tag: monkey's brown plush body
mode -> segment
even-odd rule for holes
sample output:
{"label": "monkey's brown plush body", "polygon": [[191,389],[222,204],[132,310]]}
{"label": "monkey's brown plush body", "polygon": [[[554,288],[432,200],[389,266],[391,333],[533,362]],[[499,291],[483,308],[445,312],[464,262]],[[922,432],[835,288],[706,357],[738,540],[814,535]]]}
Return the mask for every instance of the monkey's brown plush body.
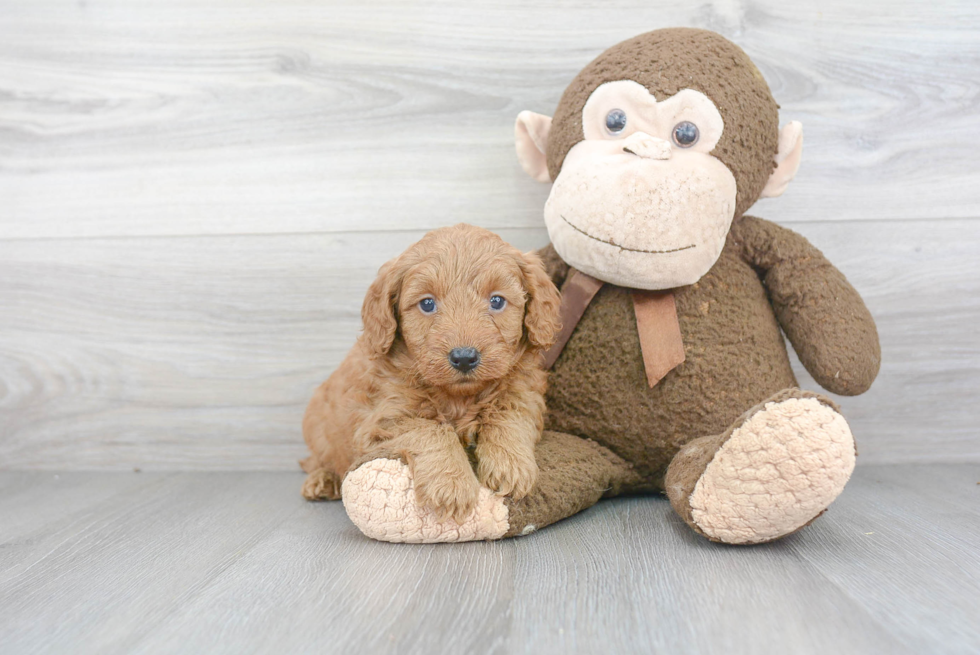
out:
{"label": "monkey's brown plush body", "polygon": [[[607,284],[596,294],[552,369],[547,397],[547,440],[563,444],[553,461],[539,461],[543,478],[554,477],[552,494],[579,498],[586,507],[603,494],[584,492],[577,480],[561,473],[563,451],[579,435],[595,442],[594,456],[583,479],[593,478],[592,487],[607,494],[666,491],[684,519],[692,524],[687,500],[708,462],[718,449],[727,430],[741,426],[743,415],[772,400],[814,398],[836,413],[833,403],[817,395],[798,390],[777,316],[787,322],[782,328],[795,339],[805,367],[829,390],[846,396],[865,391],[879,369],[876,327],[856,291],[828,261],[800,235],[766,221],[746,216],[737,221],[716,264],[696,283],[674,292],[686,358],[652,388],[648,387],[630,290]],[[547,506],[532,509],[533,497],[510,512],[537,526],[549,523]],[[559,287],[571,270],[550,246],[540,253]],[[701,444],[700,458],[676,457],[683,446]]]}
{"label": "monkey's brown plush body", "polygon": [[599,499],[624,493],[665,492],[680,517],[697,532],[715,541],[746,544],[770,541],[801,528],[819,515],[840,494],[853,469],[856,452],[850,428],[831,400],[799,389],[788,359],[784,333],[815,380],[831,392],[848,395],[865,392],[878,372],[880,353],[874,322],[857,292],[817,249],[792,231],[743,214],[759,197],[779,195],[795,174],[803,142],[798,122],[779,129],[777,106],[757,69],[739,47],[704,30],[674,29],[647,33],[611,48],[586,67],[567,88],[553,119],[523,111],[517,122],[517,149],[523,168],[536,179],[555,182],[544,213],[552,244],[540,252],[554,281],[562,290],[567,342],[557,352],[548,385],[546,429],[535,453],[540,472],[532,493],[519,501],[503,498],[479,508],[463,531],[449,524],[434,528],[407,495],[386,490],[411,488],[405,467],[388,460],[369,462],[348,474],[342,494],[350,516],[367,535],[394,541],[449,541],[526,534],[597,503]]}

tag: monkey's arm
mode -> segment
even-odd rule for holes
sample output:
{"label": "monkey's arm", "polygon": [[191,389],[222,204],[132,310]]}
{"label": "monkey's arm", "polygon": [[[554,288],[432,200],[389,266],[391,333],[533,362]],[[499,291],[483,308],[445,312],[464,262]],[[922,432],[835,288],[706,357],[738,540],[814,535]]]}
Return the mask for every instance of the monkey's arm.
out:
{"label": "monkey's arm", "polygon": [[823,255],[803,237],[790,230],[761,219],[745,216],[733,223],[731,234],[744,259],[758,269],[780,324],[806,368],[818,383],[831,392],[843,395],[858,395],[867,390],[877,375],[880,365],[880,347],[876,326],[863,300],[842,274]]}
{"label": "monkey's arm", "polygon": [[541,259],[547,273],[555,285],[560,288],[568,275],[569,265],[563,261],[551,243],[547,244],[549,245],[535,251],[535,252]]}

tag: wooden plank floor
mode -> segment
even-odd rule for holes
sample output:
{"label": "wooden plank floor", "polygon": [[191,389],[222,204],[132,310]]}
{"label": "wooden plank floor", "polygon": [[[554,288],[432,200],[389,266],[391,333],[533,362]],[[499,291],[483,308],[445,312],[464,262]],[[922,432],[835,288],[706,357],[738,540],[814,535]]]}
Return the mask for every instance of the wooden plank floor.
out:
{"label": "wooden plank floor", "polygon": [[720,546],[698,539],[659,498],[618,498],[526,538],[493,543],[426,546],[384,544],[365,539],[347,519],[339,503],[309,504],[299,498],[300,473],[100,473],[0,472],[0,641],[2,653],[232,652],[403,653],[567,652],[758,653],[964,653],[980,651],[980,464],[860,466],[844,495],[815,526],[772,545],[744,548]]}

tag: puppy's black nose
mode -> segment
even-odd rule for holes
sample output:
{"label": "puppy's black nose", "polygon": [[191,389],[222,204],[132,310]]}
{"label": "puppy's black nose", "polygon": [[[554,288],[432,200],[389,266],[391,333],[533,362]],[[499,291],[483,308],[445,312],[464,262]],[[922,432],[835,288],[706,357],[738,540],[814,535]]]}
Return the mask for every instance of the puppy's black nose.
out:
{"label": "puppy's black nose", "polygon": [[476,368],[480,361],[480,354],[477,349],[470,347],[459,347],[451,350],[449,357],[450,364],[456,369],[464,373],[468,372]]}

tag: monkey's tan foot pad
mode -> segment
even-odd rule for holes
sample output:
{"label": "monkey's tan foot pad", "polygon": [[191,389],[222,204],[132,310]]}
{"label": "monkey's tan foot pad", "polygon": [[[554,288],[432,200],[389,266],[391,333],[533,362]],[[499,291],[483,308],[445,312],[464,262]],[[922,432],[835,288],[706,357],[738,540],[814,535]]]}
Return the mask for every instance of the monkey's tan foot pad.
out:
{"label": "monkey's tan foot pad", "polygon": [[486,488],[481,488],[476,508],[462,524],[452,519],[439,520],[433,510],[419,505],[416,498],[412,476],[408,466],[399,460],[376,459],[367,462],[346,475],[342,488],[342,498],[349,518],[367,536],[381,541],[411,543],[433,543],[490,540],[504,537],[508,529],[508,510],[504,503],[504,498],[496,495]]}
{"label": "monkey's tan foot pad", "polygon": [[855,445],[848,424],[836,410],[812,396],[769,402],[734,430],[717,451],[699,478],[689,498],[692,522],[710,539],[733,544],[759,543],[773,540],[800,529],[821,514],[842,491],[855,466]]}

